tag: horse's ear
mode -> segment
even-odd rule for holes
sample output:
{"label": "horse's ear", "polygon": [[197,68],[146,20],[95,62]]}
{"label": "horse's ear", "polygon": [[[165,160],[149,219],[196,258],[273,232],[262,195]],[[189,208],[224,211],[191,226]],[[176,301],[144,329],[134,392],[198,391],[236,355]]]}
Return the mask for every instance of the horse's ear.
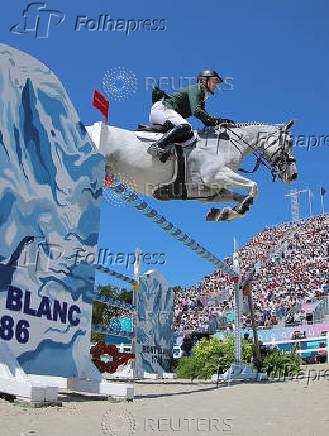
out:
{"label": "horse's ear", "polygon": [[296,120],[297,119],[292,119],[286,126],[286,130],[288,130],[295,124]]}

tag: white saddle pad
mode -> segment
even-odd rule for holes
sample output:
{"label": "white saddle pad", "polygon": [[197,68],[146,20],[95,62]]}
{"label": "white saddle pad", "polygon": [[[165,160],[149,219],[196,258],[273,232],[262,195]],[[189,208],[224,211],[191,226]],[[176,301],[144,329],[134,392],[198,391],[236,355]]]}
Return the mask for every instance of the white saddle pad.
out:
{"label": "white saddle pad", "polygon": [[[155,142],[160,139],[163,135],[162,133],[143,131],[135,130],[137,131],[134,131],[135,136],[141,141],[146,142]],[[187,147],[192,144],[195,143],[198,138],[198,136],[197,131],[193,131],[193,135],[192,138],[191,138],[186,141],[178,143],[183,147]]]}

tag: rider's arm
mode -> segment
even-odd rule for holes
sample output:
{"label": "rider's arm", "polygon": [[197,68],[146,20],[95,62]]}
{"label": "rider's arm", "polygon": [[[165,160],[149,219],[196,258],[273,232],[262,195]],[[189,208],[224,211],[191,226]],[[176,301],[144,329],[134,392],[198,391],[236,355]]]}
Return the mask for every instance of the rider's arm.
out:
{"label": "rider's arm", "polygon": [[210,115],[205,109],[205,105],[204,92],[200,86],[192,89],[189,94],[189,98],[191,110],[192,115],[199,119],[207,126],[212,126],[216,125],[216,117]]}

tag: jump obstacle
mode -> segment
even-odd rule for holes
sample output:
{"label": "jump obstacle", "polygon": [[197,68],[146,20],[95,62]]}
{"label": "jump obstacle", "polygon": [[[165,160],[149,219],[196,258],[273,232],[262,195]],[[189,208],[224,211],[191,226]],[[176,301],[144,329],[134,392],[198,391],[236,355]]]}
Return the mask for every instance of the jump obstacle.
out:
{"label": "jump obstacle", "polygon": [[109,383],[93,364],[90,355],[90,341],[92,308],[94,289],[95,266],[77,257],[78,252],[95,253],[99,234],[99,223],[104,175],[104,156],[93,148],[88,135],[61,82],[47,67],[31,56],[4,44],[0,44],[0,79],[3,97],[0,102],[1,143],[0,150],[0,200],[2,215],[0,222],[0,392],[9,394],[20,400],[45,404],[58,401],[58,390],[63,388],[75,391],[96,393],[128,399],[133,398],[133,385],[128,383]]}
{"label": "jump obstacle", "polygon": [[107,169],[107,173],[105,179],[105,186],[121,197],[126,202],[150,219],[173,237],[182,243],[204,259],[208,261],[212,264],[220,271],[229,275],[233,281],[234,285],[234,291],[235,335],[234,350],[234,363],[228,371],[222,375],[216,374],[211,378],[218,383],[218,379],[261,380],[265,378],[264,374],[258,373],[248,366],[244,365],[242,361],[241,322],[242,285],[245,286],[253,277],[257,268],[253,268],[243,282],[241,282],[237,244],[235,240],[234,247],[233,262],[234,270],[220,260],[177,227],[171,222],[161,215],[144,200],[141,199],[136,192],[134,192],[127,187]]}
{"label": "jump obstacle", "polygon": [[[0,78],[4,95],[0,103],[1,134],[0,161],[0,205],[6,212],[0,224],[0,391],[14,396],[18,399],[44,404],[57,401],[59,387],[81,392],[97,393],[129,399],[133,398],[133,384],[108,383],[93,364],[89,354],[95,266],[85,261],[76,262],[75,251],[81,250],[87,253],[95,252],[99,231],[99,220],[105,167],[104,156],[91,146],[91,141],[60,81],[47,67],[34,58],[4,44],[0,44],[0,51],[3,61],[0,65]],[[140,316],[145,322],[136,328],[137,342],[136,357],[149,362],[149,369],[170,359],[170,349],[155,350],[137,339],[143,335],[150,338],[158,325],[165,329],[172,314],[165,304],[169,297],[159,272],[144,274],[139,281]],[[110,188],[169,234],[220,270],[231,275],[237,287],[237,273],[226,265],[123,185],[115,178]],[[158,309],[159,318],[154,317],[155,296],[154,285],[165,289],[161,305]],[[61,108],[60,118],[58,112],[59,103]]]}
{"label": "jump obstacle", "polygon": [[[123,281],[131,284],[133,288],[133,305],[121,302],[112,298],[96,296],[95,300],[132,311],[133,332],[117,331],[108,327],[92,325],[92,330],[98,331],[104,334],[109,334],[119,336],[125,336],[132,339],[134,359],[131,372],[124,371],[124,378],[131,378],[136,379],[151,378],[174,377],[170,374],[170,368],[173,349],[173,345],[172,341],[173,335],[173,293],[159,272],[152,270],[140,276],[136,275],[134,279],[117,273],[114,270],[97,265],[96,270],[100,271],[111,277],[116,277]],[[135,271],[139,271],[139,257],[136,251]],[[114,373],[113,376],[121,376]]]}

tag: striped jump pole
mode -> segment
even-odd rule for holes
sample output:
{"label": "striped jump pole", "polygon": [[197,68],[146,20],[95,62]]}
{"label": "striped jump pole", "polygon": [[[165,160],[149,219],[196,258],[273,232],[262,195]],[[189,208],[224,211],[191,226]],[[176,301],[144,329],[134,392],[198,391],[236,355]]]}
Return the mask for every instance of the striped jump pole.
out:
{"label": "striped jump pole", "polygon": [[127,337],[131,339],[134,337],[134,332],[122,330],[118,330],[110,327],[108,326],[103,326],[92,324],[91,325],[91,329],[94,331],[101,332],[99,333],[105,334],[118,336]]}
{"label": "striped jump pole", "polygon": [[101,272],[113,278],[115,278],[124,282],[128,283],[132,285],[134,289],[137,287],[138,287],[138,281],[134,279],[119,273],[109,268],[103,267],[102,265],[98,264],[95,267],[97,271]]}
{"label": "striped jump pole", "polygon": [[132,206],[184,245],[189,248],[202,258],[214,265],[221,272],[229,274],[232,278],[236,276],[236,272],[206,249],[199,244],[171,222],[168,220],[144,200],[140,198],[138,194],[121,183],[119,179],[108,174],[105,178],[105,187],[111,190],[118,195],[126,202]]}
{"label": "striped jump pole", "polygon": [[101,295],[100,295],[96,292],[94,298],[93,296],[93,301],[95,301],[105,303],[113,307],[115,307],[126,310],[128,311],[133,310],[133,305],[121,301],[113,298]]}

